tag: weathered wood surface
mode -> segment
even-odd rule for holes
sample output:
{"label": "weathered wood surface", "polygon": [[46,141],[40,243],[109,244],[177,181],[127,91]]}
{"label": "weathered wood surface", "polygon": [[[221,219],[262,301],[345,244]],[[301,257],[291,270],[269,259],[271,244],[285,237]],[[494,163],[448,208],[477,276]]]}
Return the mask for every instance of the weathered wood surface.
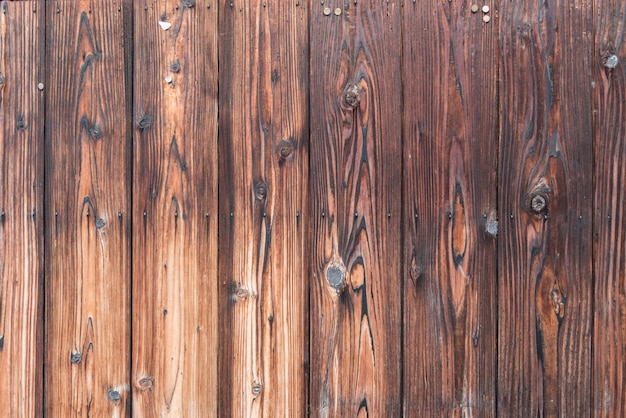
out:
{"label": "weathered wood surface", "polygon": [[308,295],[309,290],[307,217],[308,165],[308,6],[306,1],[220,1],[220,186],[220,271],[220,416],[306,416],[307,407]]}
{"label": "weathered wood surface", "polygon": [[[471,13],[469,1],[456,4],[432,0],[405,4],[403,9],[404,21],[403,89],[404,93],[404,176],[403,207],[404,257],[403,261],[404,283],[404,412],[406,416],[495,416],[496,328],[496,249],[498,222],[496,190],[497,122],[497,18],[485,24],[482,13]],[[492,18],[497,4],[490,2]]]}
{"label": "weathered wood surface", "polygon": [[[401,127],[402,94],[400,57],[402,48],[400,1],[312,4],[310,12],[311,118],[311,232],[310,363],[310,407],[312,416],[398,416],[402,415],[401,364],[401,237],[400,233],[402,168]],[[328,17],[322,11],[328,5],[332,10]]]}
{"label": "weathered wood surface", "polygon": [[[43,248],[43,163],[44,95],[38,88],[38,83],[43,82],[44,30],[43,2],[31,1],[19,3],[0,2],[0,148],[0,379],[0,416],[15,417],[41,416],[43,404]],[[38,8],[40,13],[32,12]]]}
{"label": "weathered wood surface", "polygon": [[594,147],[595,153],[594,176],[594,252],[595,298],[593,352],[593,417],[626,417],[626,169],[626,44],[624,40],[626,20],[626,3],[619,0],[595,0],[594,31],[595,44],[592,64],[594,108]]}
{"label": "weathered wood surface", "polygon": [[46,40],[47,74],[45,83],[46,109],[46,358],[45,380],[46,416],[121,416],[125,414],[129,397],[130,333],[130,225],[129,142],[127,124],[130,115],[126,95],[124,6],[121,2],[68,0],[46,3]]}
{"label": "weathered wood surface", "polygon": [[169,416],[210,417],[217,415],[217,223],[217,9],[213,3],[209,9],[207,1],[134,1],[134,85],[133,245],[133,350],[132,357],[133,415],[145,417]]}
{"label": "weathered wood surface", "polygon": [[591,2],[585,0],[545,2],[502,1],[499,9],[500,29],[499,95],[500,101],[499,210],[500,214],[498,299],[490,304],[498,307],[498,414],[504,416],[580,416],[589,414],[591,405],[591,341],[593,281],[592,268],[592,236],[593,170],[591,81],[593,37]]}

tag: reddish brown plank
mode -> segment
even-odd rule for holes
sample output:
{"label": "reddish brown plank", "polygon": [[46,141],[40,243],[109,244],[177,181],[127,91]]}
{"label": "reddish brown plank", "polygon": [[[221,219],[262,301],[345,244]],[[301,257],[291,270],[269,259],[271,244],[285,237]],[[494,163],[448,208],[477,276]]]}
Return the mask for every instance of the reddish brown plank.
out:
{"label": "reddish brown plank", "polygon": [[227,1],[220,1],[220,221],[220,416],[298,417],[307,415],[307,383],[306,368],[308,340],[308,237],[307,233],[308,149],[308,7],[306,1]]}
{"label": "reddish brown plank", "polygon": [[43,83],[44,31],[43,2],[29,1],[20,3],[0,2],[0,117],[2,121],[0,129],[0,371],[0,414],[9,417],[30,417],[42,415],[43,399],[43,263],[43,163],[44,93],[38,89],[38,84]]}
{"label": "reddish brown plank", "polygon": [[586,0],[543,2],[503,1],[499,10],[500,24],[500,114],[499,209],[500,213],[498,315],[498,414],[504,416],[589,416],[591,404],[592,247],[592,188],[593,176],[591,65],[592,49],[592,3]]}
{"label": "reddish brown plank", "polygon": [[46,103],[46,366],[45,376],[46,416],[125,416],[129,395],[130,312],[129,307],[130,275],[130,203],[128,173],[130,146],[127,127],[129,112],[126,99],[124,16],[128,11],[122,1],[66,1],[46,2],[46,39],[47,73],[45,89]]}
{"label": "reddish brown plank", "polygon": [[593,415],[599,417],[626,417],[626,193],[626,70],[626,44],[623,40],[625,34],[626,16],[626,3],[619,0],[595,0],[594,5],[594,59],[592,63],[595,125],[594,130],[595,159],[594,170],[594,252],[595,300],[593,349]]}
{"label": "reddish brown plank", "polygon": [[312,416],[398,416],[402,415],[401,388],[401,309],[400,236],[401,214],[400,202],[402,177],[401,120],[402,96],[401,73],[401,6],[399,1],[383,2],[312,2],[310,14],[311,116],[311,265],[312,271],[310,324],[311,330],[310,408]]}
{"label": "reddish brown plank", "polygon": [[[497,45],[498,21],[493,10],[487,14],[470,12],[471,2],[450,3],[434,1],[406,2],[403,9],[404,159],[403,226],[404,238],[404,411],[406,416],[434,417],[453,416],[495,416],[496,330],[496,246],[498,229],[496,186],[497,136]],[[490,16],[491,22],[483,22],[483,16]],[[497,3],[488,3],[494,10]]]}
{"label": "reddish brown plank", "polygon": [[217,292],[217,6],[206,1],[143,0],[134,2],[134,126],[133,217],[133,341],[132,359],[133,415],[144,417],[212,417],[217,415],[217,351],[218,347]]}

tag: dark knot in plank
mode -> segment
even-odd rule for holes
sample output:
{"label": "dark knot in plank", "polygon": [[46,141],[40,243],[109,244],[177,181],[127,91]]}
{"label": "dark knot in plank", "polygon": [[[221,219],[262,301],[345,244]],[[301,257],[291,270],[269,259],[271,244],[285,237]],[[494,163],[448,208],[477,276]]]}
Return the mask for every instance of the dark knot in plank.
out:
{"label": "dark knot in plank", "polygon": [[340,266],[333,265],[327,268],[326,272],[326,276],[327,280],[331,287],[339,291],[344,287],[345,283],[345,269]]}
{"label": "dark knot in plank", "polygon": [[120,392],[114,389],[109,389],[107,395],[108,399],[111,401],[116,403],[120,401],[121,400],[121,396]]}
{"label": "dark knot in plank", "polygon": [[344,97],[343,95],[344,104],[346,107],[354,109],[357,108],[360,102],[360,91],[358,87],[353,84],[349,84],[344,90]]}
{"label": "dark knot in plank", "polygon": [[266,183],[262,181],[260,181],[256,183],[254,188],[255,198],[260,201],[264,200],[266,198],[268,191],[268,187]]}
{"label": "dark knot in plank", "polygon": [[534,196],[533,195],[531,202],[531,207],[534,212],[538,214],[542,212],[546,209],[547,203],[546,198],[539,194]]}

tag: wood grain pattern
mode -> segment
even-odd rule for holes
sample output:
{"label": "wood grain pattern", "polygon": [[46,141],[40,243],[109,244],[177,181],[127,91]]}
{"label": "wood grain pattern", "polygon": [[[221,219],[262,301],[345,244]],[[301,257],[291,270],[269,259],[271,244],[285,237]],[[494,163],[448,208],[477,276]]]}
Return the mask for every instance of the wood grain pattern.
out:
{"label": "wood grain pattern", "polygon": [[593,349],[593,417],[622,417],[626,415],[626,206],[626,75],[624,64],[626,60],[626,44],[623,40],[625,34],[626,16],[626,3],[618,0],[595,0],[594,5],[594,57],[592,65],[593,75],[594,115],[594,148],[595,153],[594,176],[594,253],[595,299]]}
{"label": "wood grain pattern", "polygon": [[[209,8],[206,1],[143,0],[134,2],[134,158],[133,185],[133,350],[132,355],[133,415],[144,417],[212,417],[217,415],[217,187],[217,14],[214,5]],[[168,28],[159,22],[172,24]]]}
{"label": "wood grain pattern", "polygon": [[127,127],[129,112],[126,99],[124,5],[120,2],[67,0],[46,3],[46,37],[47,75],[45,84],[46,106],[46,305],[47,332],[45,384],[47,416],[124,416],[129,399],[130,325],[129,293],[130,289],[130,186],[128,176],[130,144]]}
{"label": "wood grain pattern", "polygon": [[[403,13],[404,151],[403,229],[404,233],[404,410],[406,416],[434,417],[453,416],[495,416],[496,304],[496,248],[498,224],[496,187],[497,123],[497,19],[485,24],[483,14],[470,12],[471,2],[449,3],[432,0],[404,4]],[[498,5],[490,2],[493,10]]]}
{"label": "wood grain pattern", "polygon": [[[19,3],[0,2],[0,142],[0,415],[10,417],[30,417],[42,415],[43,397],[43,253],[43,160],[44,96],[36,86],[43,81],[44,31],[43,2],[30,1]],[[40,13],[32,12],[38,8]]]}
{"label": "wood grain pattern", "polygon": [[249,417],[306,416],[307,401],[308,295],[307,231],[308,155],[308,7],[305,1],[225,1],[220,2],[220,239],[220,416]]}
{"label": "wood grain pattern", "polygon": [[498,414],[509,416],[584,416],[590,413],[591,402],[592,258],[592,196],[593,169],[591,84],[592,30],[592,4],[587,0],[544,2],[531,2],[514,0],[500,3],[500,116],[499,201],[500,213],[498,315]]}
{"label": "wood grain pattern", "polygon": [[[376,1],[312,3],[310,36],[311,108],[311,264],[312,272],[310,322],[311,348],[310,403],[312,416],[398,416],[402,415],[401,388],[401,239],[400,235],[401,213],[400,201],[402,178],[401,121],[402,99],[401,70],[401,4],[394,0],[386,2]],[[327,5],[333,11],[328,17],[322,12]]]}

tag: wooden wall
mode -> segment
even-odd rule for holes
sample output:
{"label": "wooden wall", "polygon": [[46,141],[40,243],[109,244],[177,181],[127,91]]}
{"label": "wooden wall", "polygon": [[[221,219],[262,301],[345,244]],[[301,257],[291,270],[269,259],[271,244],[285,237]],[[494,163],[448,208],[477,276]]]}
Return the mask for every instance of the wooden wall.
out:
{"label": "wooden wall", "polygon": [[397,417],[625,416],[626,407],[626,6],[622,0],[498,0],[476,3],[464,0],[26,0],[0,3],[0,417],[69,416],[202,417]]}

